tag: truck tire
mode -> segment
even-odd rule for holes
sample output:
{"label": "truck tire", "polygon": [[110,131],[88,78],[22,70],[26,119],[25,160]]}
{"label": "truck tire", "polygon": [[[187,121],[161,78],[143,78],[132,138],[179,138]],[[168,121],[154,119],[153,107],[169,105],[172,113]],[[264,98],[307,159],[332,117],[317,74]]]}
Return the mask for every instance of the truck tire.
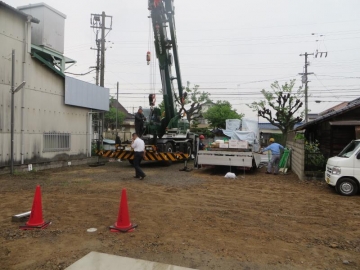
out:
{"label": "truck tire", "polygon": [[167,152],[172,152],[170,153],[174,152],[174,149],[172,143],[168,142],[167,144],[166,142],[166,149],[165,147],[166,151]]}
{"label": "truck tire", "polygon": [[[174,148],[171,142],[167,142],[165,146],[165,152],[170,152],[170,153],[174,152]],[[172,163],[173,162],[169,160],[167,161],[161,161],[161,163],[163,166],[167,166],[166,167],[171,165]]]}
{"label": "truck tire", "polygon": [[338,181],[336,185],[336,190],[340,195],[347,196],[351,196],[357,194],[358,190],[358,184],[353,179],[349,178],[343,178],[339,180]]}

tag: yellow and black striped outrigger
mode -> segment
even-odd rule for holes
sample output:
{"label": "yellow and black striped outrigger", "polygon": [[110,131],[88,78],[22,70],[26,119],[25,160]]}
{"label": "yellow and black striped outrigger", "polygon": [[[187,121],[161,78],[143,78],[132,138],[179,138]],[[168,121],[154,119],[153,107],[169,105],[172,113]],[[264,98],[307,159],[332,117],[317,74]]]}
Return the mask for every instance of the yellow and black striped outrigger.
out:
{"label": "yellow and black striped outrigger", "polygon": [[[157,152],[153,150],[147,150],[145,156],[146,157],[142,160],[149,161],[176,161],[185,160],[189,159],[189,155],[187,153],[177,152]],[[103,157],[110,158],[125,160],[133,160],[134,158],[134,152],[131,148],[131,150],[123,150],[126,148],[124,147],[120,147],[124,149],[110,150],[104,150],[96,151],[96,154]],[[146,149],[153,148],[152,146],[146,146]]]}

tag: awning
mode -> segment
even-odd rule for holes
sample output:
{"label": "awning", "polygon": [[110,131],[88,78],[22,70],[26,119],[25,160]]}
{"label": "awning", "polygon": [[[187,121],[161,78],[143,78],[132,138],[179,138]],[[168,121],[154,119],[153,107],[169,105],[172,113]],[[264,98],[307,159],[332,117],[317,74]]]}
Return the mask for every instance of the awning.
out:
{"label": "awning", "polygon": [[57,74],[64,78],[65,76],[65,74],[61,72],[61,71],[57,69],[41,56],[37,52],[32,51],[32,56],[37,59]]}

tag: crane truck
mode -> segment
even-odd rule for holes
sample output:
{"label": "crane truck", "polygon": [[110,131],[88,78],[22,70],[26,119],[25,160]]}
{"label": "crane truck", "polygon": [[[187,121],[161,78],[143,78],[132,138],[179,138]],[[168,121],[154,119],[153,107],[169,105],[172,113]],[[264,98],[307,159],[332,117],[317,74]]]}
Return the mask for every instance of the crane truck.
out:
{"label": "crane truck", "polygon": [[[146,147],[146,156],[143,160],[165,161],[188,160],[196,151],[196,142],[198,139],[198,135],[190,132],[190,123],[182,117],[181,110],[177,110],[177,100],[183,105],[185,99],[181,77],[174,16],[174,0],[149,0],[148,2],[154,37],[154,43],[160,71],[165,112],[163,117],[160,109],[155,106],[155,94],[149,94],[149,109],[144,108],[143,112],[146,119],[144,126],[144,133],[139,135],[144,140]],[[130,144],[116,144],[116,151],[98,151],[98,155],[126,160],[133,161],[133,153]],[[178,93],[179,94],[175,95],[173,83],[175,79],[177,83]],[[174,63],[176,76],[173,76],[172,69]],[[150,56],[148,51],[147,58],[148,62]]]}

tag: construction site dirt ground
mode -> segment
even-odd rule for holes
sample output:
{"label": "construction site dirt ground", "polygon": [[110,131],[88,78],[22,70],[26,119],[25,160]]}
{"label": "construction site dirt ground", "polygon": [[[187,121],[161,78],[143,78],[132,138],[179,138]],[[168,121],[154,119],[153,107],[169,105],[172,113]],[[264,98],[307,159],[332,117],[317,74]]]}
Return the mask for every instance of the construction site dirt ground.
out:
{"label": "construction site dirt ground", "polygon": [[[143,169],[147,176],[144,180],[134,179],[134,169],[126,162],[110,162],[101,167],[78,166],[42,171],[0,176],[0,195],[1,199],[0,220],[0,269],[64,269],[90,252],[94,251],[198,269],[360,269],[360,196],[346,197],[340,196],[323,181],[300,181],[295,174],[279,175],[266,175],[264,168],[254,172],[237,172],[237,179],[223,178],[227,170],[195,169],[190,172],[179,171],[183,166],[182,162],[167,167],[152,163],[144,164]],[[11,221],[12,215],[30,211],[37,183],[41,186],[43,216],[46,221],[51,219],[52,224],[44,230],[23,231],[18,228],[21,223]],[[108,228],[117,221],[121,192],[126,187],[130,218],[131,222],[138,224],[138,228],[132,233],[111,233]],[[87,228],[97,228],[96,232],[87,232]]]}

